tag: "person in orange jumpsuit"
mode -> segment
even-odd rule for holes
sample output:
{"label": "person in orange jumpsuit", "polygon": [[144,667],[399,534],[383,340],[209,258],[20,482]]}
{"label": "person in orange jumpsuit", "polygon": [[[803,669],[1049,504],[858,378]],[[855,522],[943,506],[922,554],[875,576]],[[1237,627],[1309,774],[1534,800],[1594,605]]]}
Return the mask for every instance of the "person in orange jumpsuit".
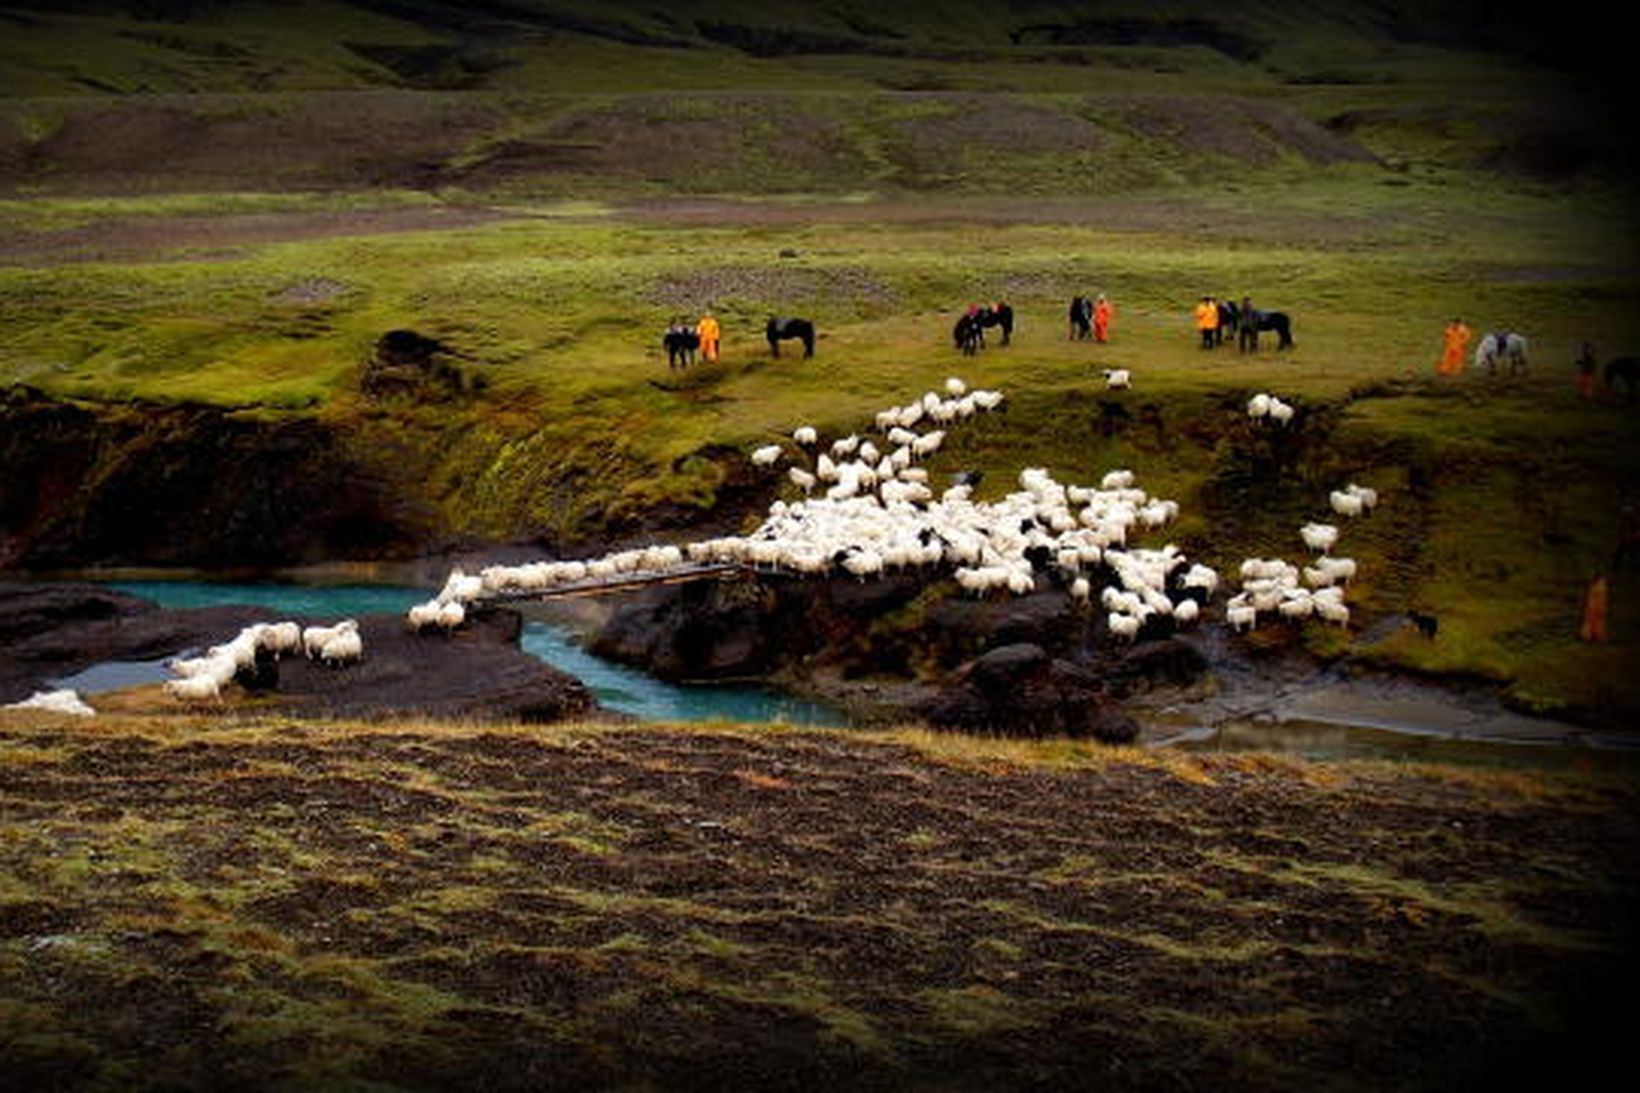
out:
{"label": "person in orange jumpsuit", "polygon": [[1212,349],[1215,344],[1219,318],[1217,304],[1211,296],[1204,296],[1194,310],[1195,325],[1201,337],[1201,349]]}
{"label": "person in orange jumpsuit", "polygon": [[1097,298],[1093,315],[1094,332],[1095,340],[1100,343],[1108,341],[1109,330],[1112,313],[1111,305],[1105,295],[1101,294]]}
{"label": "person in orange jumpsuit", "polygon": [[696,332],[699,339],[699,348],[704,360],[711,362],[717,361],[719,352],[720,326],[714,316],[709,311],[702,315],[697,324]]}
{"label": "person in orange jumpsuit", "polygon": [[1473,332],[1461,319],[1455,317],[1446,325],[1443,352],[1438,367],[1439,375],[1459,375],[1463,369],[1465,353]]}
{"label": "person in orange jumpsuit", "polygon": [[1590,583],[1586,591],[1583,616],[1579,634],[1580,640],[1587,642],[1604,642],[1608,640],[1609,586],[1605,573],[1598,573]]}

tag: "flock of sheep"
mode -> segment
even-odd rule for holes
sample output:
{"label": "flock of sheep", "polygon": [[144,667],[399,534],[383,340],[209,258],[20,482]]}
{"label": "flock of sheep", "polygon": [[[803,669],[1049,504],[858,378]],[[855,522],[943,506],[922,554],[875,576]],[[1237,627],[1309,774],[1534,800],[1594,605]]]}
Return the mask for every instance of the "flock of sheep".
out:
{"label": "flock of sheep", "polygon": [[[909,571],[947,573],[971,596],[1030,593],[1043,573],[1082,605],[1099,598],[1111,635],[1132,641],[1152,618],[1187,627],[1197,620],[1219,584],[1219,575],[1209,566],[1191,562],[1175,545],[1148,549],[1129,540],[1160,529],[1177,517],[1179,505],[1138,488],[1131,470],[1112,470],[1096,486],[1061,484],[1042,468],[1027,468],[1019,474],[1019,489],[995,501],[978,501],[964,481],[936,492],[923,462],[940,450],[950,427],[1002,405],[1001,391],[971,390],[955,376],[937,390],[876,413],[871,433],[845,435],[826,444],[813,426],[795,428],[787,442],[760,445],[749,454],[754,465],[772,472],[784,462],[786,478],[803,496],[774,502],[761,525],[749,534],[714,538],[678,546],[645,546],[584,561],[545,561],[487,567],[473,575],[456,568],[435,598],[410,610],[406,620],[414,630],[451,630],[461,625],[469,606],[496,597],[541,593],[568,586],[705,565],[730,564],[761,571],[818,577],[838,575],[860,580]],[[1348,623],[1343,587],[1355,574],[1355,561],[1328,554],[1337,539],[1337,527],[1311,523],[1300,533],[1317,558],[1301,568],[1278,559],[1247,559],[1241,567],[1242,587],[1226,604],[1226,621],[1239,632],[1256,624],[1260,612]],[[1285,426],[1295,414],[1291,404],[1261,392],[1246,406],[1249,417]],[[1360,516],[1377,502],[1373,490],[1353,485],[1332,494],[1334,512]],[[1130,376],[1107,377],[1124,387]]]}
{"label": "flock of sheep", "polygon": [[311,626],[304,629],[297,622],[257,623],[245,628],[229,642],[209,648],[202,656],[172,660],[168,666],[174,677],[164,684],[165,691],[173,697],[186,702],[219,701],[221,690],[242,673],[253,672],[259,654],[266,653],[276,658],[289,654],[301,653],[330,667],[340,667],[355,663],[363,657],[363,643],[356,620],[347,619],[330,626]]}
{"label": "flock of sheep", "polygon": [[[874,435],[852,434],[823,445],[817,429],[802,425],[784,443],[760,446],[750,454],[753,465],[771,470],[787,459],[786,478],[803,496],[774,502],[760,526],[750,534],[625,550],[592,559],[487,566],[475,575],[456,567],[433,599],[410,608],[405,619],[412,630],[450,632],[464,625],[470,607],[498,597],[537,594],[568,586],[724,564],[803,576],[845,575],[860,580],[909,571],[948,573],[965,592],[977,597],[1036,592],[1042,574],[1082,605],[1098,600],[1113,638],[1134,640],[1149,620],[1162,619],[1179,628],[1196,622],[1221,581],[1215,569],[1189,560],[1176,546],[1142,547],[1129,540],[1160,529],[1178,517],[1179,505],[1138,488],[1131,470],[1111,470],[1095,485],[1060,484],[1042,467],[1021,470],[1017,489],[994,501],[975,500],[972,485],[962,481],[936,493],[923,462],[942,448],[949,427],[1002,406],[1001,391],[972,389],[954,376],[943,387],[874,415]],[[1252,629],[1263,615],[1349,623],[1343,588],[1356,576],[1355,560],[1331,554],[1340,534],[1337,525],[1311,522],[1299,528],[1299,538],[1316,557],[1303,566],[1280,559],[1247,558],[1240,565],[1241,588],[1224,603],[1225,622],[1238,633]],[[180,701],[217,701],[230,680],[253,670],[259,654],[301,654],[333,667],[357,662],[364,653],[357,622],[349,618],[332,626],[301,628],[296,622],[257,623],[200,656],[172,661],[165,690]],[[1339,517],[1361,517],[1377,505],[1376,491],[1353,483],[1329,495],[1330,508]],[[1284,426],[1293,419],[1292,405],[1261,392],[1247,402],[1248,418]],[[1127,387],[1129,375],[1106,377],[1112,387]]]}

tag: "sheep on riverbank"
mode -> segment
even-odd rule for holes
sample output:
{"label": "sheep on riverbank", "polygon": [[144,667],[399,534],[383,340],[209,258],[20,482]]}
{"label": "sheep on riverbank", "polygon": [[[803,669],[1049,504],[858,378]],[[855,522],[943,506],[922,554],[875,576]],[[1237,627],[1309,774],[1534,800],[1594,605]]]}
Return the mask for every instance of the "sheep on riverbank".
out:
{"label": "sheep on riverbank", "polygon": [[26,699],[8,704],[0,708],[16,710],[35,710],[79,716],[94,716],[96,712],[94,708],[82,700],[78,693],[72,689],[59,689],[50,691],[37,691]]}

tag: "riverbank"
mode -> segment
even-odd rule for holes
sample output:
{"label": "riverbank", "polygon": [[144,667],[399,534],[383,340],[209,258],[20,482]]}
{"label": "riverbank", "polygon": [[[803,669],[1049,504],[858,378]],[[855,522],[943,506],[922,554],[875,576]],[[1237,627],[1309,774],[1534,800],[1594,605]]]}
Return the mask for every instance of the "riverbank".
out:
{"label": "riverbank", "polygon": [[[588,655],[574,635],[595,632],[610,617],[610,607],[585,599],[497,613],[455,640],[408,635],[402,626],[402,606],[418,595],[413,588],[353,585],[362,576],[408,577],[404,567],[334,566],[302,573],[308,584],[229,586],[171,581],[149,585],[131,578],[157,576],[151,571],[117,572],[123,584],[0,583],[0,633],[9,643],[0,661],[0,705],[49,686],[73,686],[77,673],[114,681],[96,689],[117,689],[121,671],[147,685],[134,693],[95,700],[97,706],[129,712],[172,708],[151,682],[165,677],[163,659],[223,641],[247,624],[302,613],[328,623],[340,612],[388,611],[377,619],[365,613],[368,648],[381,661],[366,673],[327,672],[298,661],[286,664],[276,689],[235,701],[234,709],[284,708],[333,717],[448,716],[539,720],[575,716],[578,701],[565,703],[562,669],[578,670],[583,692],[592,668],[617,673],[610,702],[650,711],[632,716],[745,720],[751,710],[766,710],[768,720],[864,727],[927,723],[975,668],[965,665],[944,682],[848,678],[835,671],[783,671],[736,688],[667,685]],[[1341,660],[1327,663],[1296,650],[1252,659],[1211,626],[1188,639],[1208,669],[1188,686],[1134,684],[1131,672],[1118,705],[1143,746],[1288,751],[1320,758],[1373,753],[1414,757],[1430,748],[1419,740],[1615,753],[1640,749],[1640,736],[1616,726],[1529,715],[1509,708],[1497,684],[1386,671]],[[1024,711],[1016,668],[1003,684],[1019,715],[1015,734],[1044,735]],[[171,601],[202,605],[155,610],[139,593],[158,589]],[[520,626],[554,626],[552,641],[520,639]],[[1136,660],[1177,659],[1177,651],[1137,649]],[[251,601],[239,606],[203,606],[223,595]],[[970,731],[1007,734],[1007,724],[969,725]],[[528,698],[537,686],[557,696],[545,705]],[[1461,761],[1466,748],[1442,751]],[[666,698],[675,689],[687,702]]]}

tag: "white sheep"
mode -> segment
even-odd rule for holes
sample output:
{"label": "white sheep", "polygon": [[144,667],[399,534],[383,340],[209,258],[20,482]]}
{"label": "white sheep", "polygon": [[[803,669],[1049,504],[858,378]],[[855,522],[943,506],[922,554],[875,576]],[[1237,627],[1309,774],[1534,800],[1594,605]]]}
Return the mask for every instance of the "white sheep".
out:
{"label": "white sheep", "polygon": [[419,632],[439,625],[441,609],[442,605],[435,600],[411,606],[407,613],[407,623],[412,630]]}
{"label": "white sheep", "polygon": [[774,465],[779,459],[783,451],[777,443],[759,447],[752,452],[751,459],[754,465],[761,467],[769,467]]}
{"label": "white sheep", "polygon": [[1294,416],[1294,408],[1289,404],[1271,395],[1268,410],[1269,417],[1279,425],[1286,426]]}
{"label": "white sheep", "polygon": [[337,667],[356,662],[362,658],[363,650],[362,637],[355,628],[338,632],[323,644],[319,658],[326,666]]}
{"label": "white sheep", "polygon": [[1271,396],[1263,392],[1253,395],[1246,404],[1246,411],[1249,418],[1257,420],[1269,415],[1271,403]]}
{"label": "white sheep", "polygon": [[303,647],[306,655],[311,659],[319,659],[326,644],[335,637],[344,633],[357,630],[358,625],[355,620],[347,619],[329,627],[312,626],[303,630]]}
{"label": "white sheep", "polygon": [[295,621],[286,621],[267,625],[262,631],[262,646],[277,656],[298,652],[302,648],[300,627]]}
{"label": "white sheep", "polygon": [[1361,515],[1365,508],[1363,501],[1359,496],[1348,492],[1334,490],[1329,495],[1330,505],[1334,512],[1339,515],[1352,517]]}
{"label": "white sheep", "polygon": [[[460,602],[453,601],[440,606],[436,625],[447,632],[455,630],[464,624],[466,620],[466,609]],[[326,642],[327,650],[331,643]]]}
{"label": "white sheep", "polygon": [[1107,625],[1113,636],[1123,638],[1129,641],[1136,639],[1141,627],[1141,620],[1137,616],[1118,611],[1110,611],[1107,616]]}
{"label": "white sheep", "polygon": [[220,701],[221,697],[219,682],[215,676],[208,674],[201,674],[195,676],[172,679],[165,682],[164,690],[173,697],[186,702]]}
{"label": "white sheep", "polygon": [[95,716],[95,710],[81,699],[77,692],[72,689],[58,689],[50,691],[39,691],[32,694],[29,698],[9,704],[3,708],[10,709],[34,709],[77,716]]}
{"label": "white sheep", "polygon": [[1107,389],[1128,389],[1131,385],[1131,371],[1127,369],[1105,369],[1103,374],[1106,381]]}
{"label": "white sheep", "polygon": [[1300,534],[1307,547],[1320,553],[1325,553],[1336,543],[1338,536],[1338,530],[1336,526],[1327,524],[1307,523],[1300,528]]}
{"label": "white sheep", "polygon": [[959,398],[965,395],[966,391],[966,384],[960,378],[954,377],[948,377],[945,382],[945,388],[948,394],[954,398]]}
{"label": "white sheep", "polygon": [[811,493],[819,481],[817,476],[798,467],[788,467],[788,476],[791,482],[807,494]]}
{"label": "white sheep", "polygon": [[818,432],[813,426],[801,426],[794,430],[792,437],[795,443],[805,447],[814,446],[818,441]]}

